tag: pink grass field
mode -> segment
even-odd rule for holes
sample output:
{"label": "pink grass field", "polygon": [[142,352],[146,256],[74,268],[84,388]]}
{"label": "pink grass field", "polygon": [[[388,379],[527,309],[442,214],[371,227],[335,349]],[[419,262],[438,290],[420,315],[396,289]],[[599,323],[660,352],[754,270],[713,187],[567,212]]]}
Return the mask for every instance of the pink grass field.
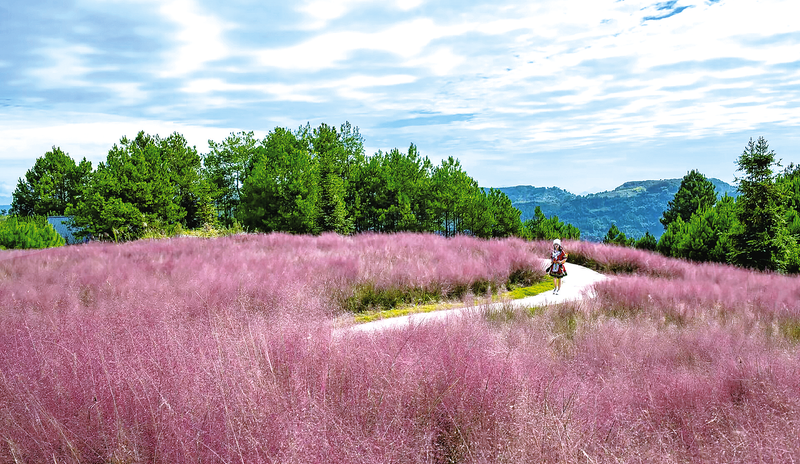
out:
{"label": "pink grass field", "polygon": [[482,280],[501,287],[512,272],[527,268],[539,272],[549,245],[512,239],[488,241],[415,234],[307,237],[273,234],[75,246],[32,252],[0,252],[0,463],[77,462],[85,463],[186,462],[272,463],[789,462],[800,461],[800,351],[800,279],[721,266],[689,263],[630,249],[567,241],[567,250],[604,268],[634,271],[597,284],[595,299],[527,312],[509,309],[442,323],[378,333],[350,332],[335,326],[341,300],[365,283],[377,288],[423,288],[447,294],[451,288]]}

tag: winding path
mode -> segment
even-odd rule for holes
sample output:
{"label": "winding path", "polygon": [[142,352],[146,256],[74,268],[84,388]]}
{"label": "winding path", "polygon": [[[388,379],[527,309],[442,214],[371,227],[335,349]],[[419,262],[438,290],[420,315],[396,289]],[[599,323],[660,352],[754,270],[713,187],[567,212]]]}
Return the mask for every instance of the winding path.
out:
{"label": "winding path", "polygon": [[[504,304],[510,304],[519,307],[526,307],[543,306],[571,301],[580,300],[586,297],[591,297],[591,291],[594,284],[609,277],[582,266],[567,263],[568,276],[563,279],[561,292],[556,296],[551,290],[534,296],[514,300],[506,303],[494,303],[490,305],[479,306],[481,308],[500,308]],[[414,314],[406,316],[384,319],[358,325],[352,326],[351,330],[366,332],[372,332],[392,328],[399,329],[411,325],[418,325],[433,321],[439,321],[461,316],[465,312],[473,311],[478,307],[466,307],[456,309]],[[547,264],[543,261],[542,267]]]}

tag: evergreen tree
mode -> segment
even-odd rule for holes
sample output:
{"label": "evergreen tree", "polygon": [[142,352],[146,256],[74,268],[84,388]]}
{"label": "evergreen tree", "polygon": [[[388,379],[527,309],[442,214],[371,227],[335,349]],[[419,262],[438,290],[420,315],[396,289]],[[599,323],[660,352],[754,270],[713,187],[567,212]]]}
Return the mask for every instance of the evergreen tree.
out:
{"label": "evergreen tree", "polygon": [[663,233],[658,241],[656,248],[657,252],[665,256],[676,256],[677,251],[676,246],[685,231],[685,223],[682,218],[679,216],[668,225],[667,230]]}
{"label": "evergreen tree", "polygon": [[242,188],[253,164],[259,142],[252,132],[246,132],[232,133],[220,143],[209,140],[210,152],[203,157],[204,176],[208,180],[218,215],[226,225],[230,225],[237,216],[242,194]]}
{"label": "evergreen tree", "polygon": [[67,214],[74,215],[73,224],[79,231],[76,235],[91,235],[99,237],[134,239],[142,235],[147,228],[172,226],[178,224],[191,227],[200,223],[207,204],[211,201],[200,175],[200,158],[194,147],[187,146],[185,139],[176,133],[165,139],[140,132],[134,139],[122,138],[119,145],[115,144],[93,174],[80,201],[73,207],[68,208]]}
{"label": "evergreen tree", "polygon": [[684,223],[680,231],[672,250],[672,256],[685,258],[696,261],[702,262],[711,260],[711,255],[716,246],[719,237],[714,228],[714,211],[711,207],[694,213],[688,222]]}
{"label": "evergreen tree", "polygon": [[492,238],[493,230],[495,223],[495,219],[491,201],[487,194],[483,189],[479,188],[477,182],[470,178],[471,182],[470,189],[463,193],[460,201],[462,220],[459,232],[482,238]]}
{"label": "evergreen tree", "polygon": [[795,165],[792,163],[777,177],[776,182],[786,196],[786,221],[789,233],[795,242],[800,241],[800,165]]}
{"label": "evergreen tree", "polygon": [[320,207],[319,228],[323,231],[334,231],[344,234],[350,234],[354,229],[354,220],[355,212],[353,208],[357,205],[356,190],[352,184],[359,166],[365,162],[363,140],[357,128],[346,122],[337,129],[324,123],[312,130],[309,125],[300,128],[297,133],[298,138],[304,142],[313,156],[318,167],[320,183]]}
{"label": "evergreen tree", "polygon": [[689,221],[692,215],[696,212],[713,206],[716,201],[715,187],[705,176],[696,170],[692,170],[683,177],[679,189],[672,200],[668,202],[668,209],[663,212],[663,216],[660,221],[666,230],[671,222],[679,217],[685,222]]}
{"label": "evergreen tree", "polygon": [[294,233],[318,233],[319,203],[320,184],[316,164],[304,144],[288,129],[276,128],[265,139],[260,146],[253,150],[255,154],[252,165],[241,189],[241,201],[238,215],[242,223],[249,228],[266,232],[283,231]]}
{"label": "evergreen tree", "polygon": [[494,219],[494,223],[492,233],[492,237],[502,237],[517,236],[522,234],[521,212],[512,205],[511,201],[506,194],[499,190],[493,188],[489,190],[488,196]]}
{"label": "evergreen tree", "polygon": [[726,194],[718,200],[712,211],[712,215],[711,224],[716,236],[716,241],[712,250],[710,250],[708,260],[723,263],[729,262],[733,250],[733,246],[731,236],[739,231],[740,226],[736,212],[736,199]]}
{"label": "evergreen tree", "polygon": [[66,243],[63,238],[43,216],[30,216],[26,217],[14,216],[0,218],[0,249],[37,249],[62,246]]}
{"label": "evergreen tree", "polygon": [[386,153],[378,151],[356,170],[354,185],[355,192],[353,209],[355,216],[355,231],[377,231],[386,232],[409,231],[425,232],[433,230],[430,209],[430,188],[432,165],[428,158],[420,156],[415,146],[411,144],[407,153],[403,153],[395,148]]}
{"label": "evergreen tree", "polygon": [[629,238],[622,232],[617,228],[616,224],[612,224],[603,240],[603,243],[624,246],[631,246],[635,243],[635,239]]}
{"label": "evergreen tree", "polygon": [[437,224],[436,230],[446,237],[452,236],[465,231],[464,216],[465,211],[470,205],[468,195],[473,193],[478,188],[477,183],[464,172],[461,166],[460,161],[451,156],[434,169],[431,181],[432,197],[432,212]]}
{"label": "evergreen tree", "polygon": [[775,152],[770,150],[767,141],[761,136],[754,142],[751,138],[737,162],[738,170],[744,173],[743,177],[737,178],[740,195],[737,199],[737,215],[740,225],[740,231],[732,235],[733,252],[730,260],[737,265],[763,270],[784,270],[792,243],[786,224],[786,197],[782,190],[775,182],[773,168],[781,166],[775,159]]}
{"label": "evergreen tree", "polygon": [[549,218],[544,215],[539,206],[535,206],[534,217],[528,220],[523,223],[523,235],[526,239],[533,240],[552,240],[556,238],[578,240],[580,239],[580,230],[572,225],[563,222],[555,215]]}
{"label": "evergreen tree", "polygon": [[656,250],[657,243],[657,239],[653,235],[646,231],[645,235],[639,239],[634,242],[634,247],[638,249],[642,249],[652,251]]}
{"label": "evergreen tree", "polygon": [[92,171],[91,163],[84,158],[78,165],[73,159],[59,148],[54,146],[51,151],[46,152],[44,156],[37,159],[32,168],[26,172],[25,179],[20,178],[16,188],[12,195],[11,214],[26,216],[38,215],[43,216],[54,215],[63,216],[69,204],[76,204],[80,199],[85,184]]}
{"label": "evergreen tree", "polygon": [[326,176],[322,178],[320,186],[322,194],[320,202],[321,218],[321,229],[324,231],[332,231],[344,235],[350,234],[353,230],[353,221],[348,211],[345,201],[346,192],[345,187],[344,180],[332,172],[328,172]]}

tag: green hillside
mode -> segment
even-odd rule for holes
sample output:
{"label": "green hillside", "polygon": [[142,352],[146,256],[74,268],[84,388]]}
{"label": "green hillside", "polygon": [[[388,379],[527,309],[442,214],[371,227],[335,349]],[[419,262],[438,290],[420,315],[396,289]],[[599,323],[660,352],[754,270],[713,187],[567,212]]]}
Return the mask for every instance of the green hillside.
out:
{"label": "green hillside", "polygon": [[[611,191],[579,196],[557,187],[549,187],[517,186],[498,189],[507,195],[514,206],[522,212],[521,219],[524,221],[533,217],[535,207],[539,205],[546,216],[557,215],[561,221],[573,224],[581,230],[581,239],[599,242],[606,234],[612,222],[629,237],[642,237],[647,230],[657,238],[664,232],[659,218],[680,187],[681,179],[629,181]],[[710,178],[719,196],[727,193],[731,196],[737,196],[736,187],[718,179]]]}

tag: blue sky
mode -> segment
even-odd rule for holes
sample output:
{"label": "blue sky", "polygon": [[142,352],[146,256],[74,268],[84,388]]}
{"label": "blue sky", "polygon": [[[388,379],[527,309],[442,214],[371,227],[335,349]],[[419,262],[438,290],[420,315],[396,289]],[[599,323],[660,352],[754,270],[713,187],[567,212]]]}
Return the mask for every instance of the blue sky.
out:
{"label": "blue sky", "polygon": [[750,137],[764,136],[785,164],[800,162],[800,31],[793,2],[776,0],[673,0],[662,2],[631,0],[444,1],[422,0],[302,0],[291,2],[244,0],[57,0],[42,2],[4,0],[0,9],[0,203],[8,203],[17,181],[51,146],[59,146],[77,160],[86,156],[96,166],[114,143],[141,130],[164,136],[180,131],[201,153],[233,131],[252,130],[261,137],[274,128],[349,122],[360,128],[368,153],[414,144],[436,163],[452,154],[482,186],[558,186],[576,193],[611,189],[628,180],[676,178],[693,169],[732,183],[736,160]]}

